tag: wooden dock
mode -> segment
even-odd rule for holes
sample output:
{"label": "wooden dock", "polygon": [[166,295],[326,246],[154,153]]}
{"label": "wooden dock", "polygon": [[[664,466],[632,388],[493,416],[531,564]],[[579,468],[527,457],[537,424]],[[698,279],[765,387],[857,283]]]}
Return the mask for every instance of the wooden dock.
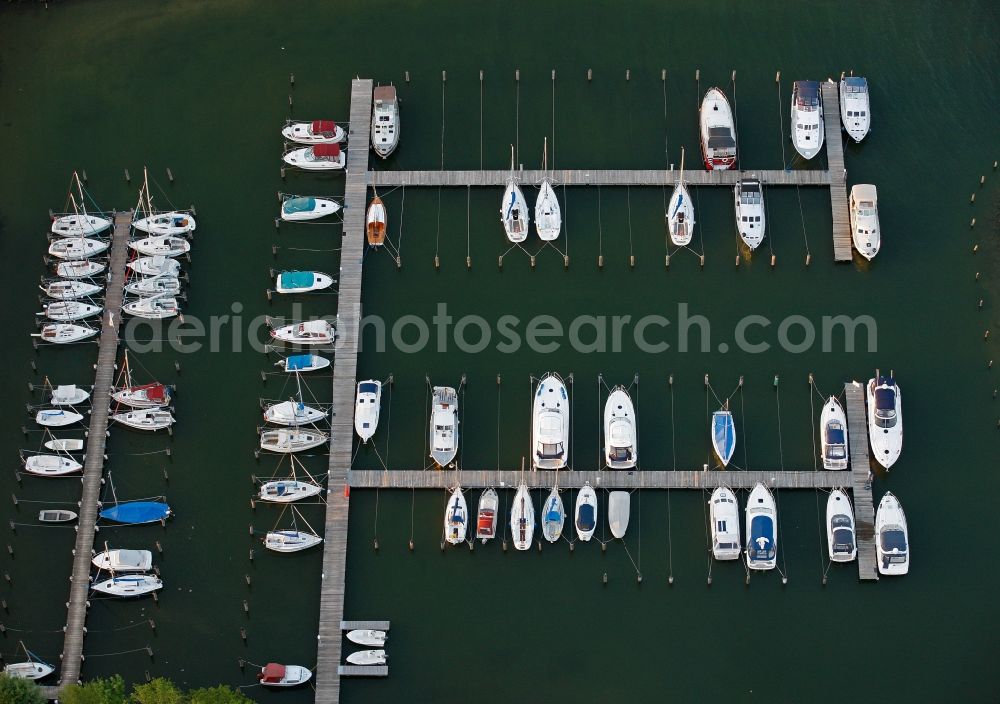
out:
{"label": "wooden dock", "polygon": [[355,677],[388,677],[388,666],[384,665],[378,666],[366,666],[342,665],[338,667],[338,675],[344,677],[350,676]]}
{"label": "wooden dock", "polygon": [[362,621],[341,621],[340,627],[342,631],[361,630],[373,630],[390,631],[390,621],[374,620],[364,620]]}
{"label": "wooden dock", "polygon": [[852,260],[852,241],[846,187],[846,169],[844,163],[844,157],[838,89],[838,85],[830,81],[821,83],[825,128],[825,139],[829,170],[831,207],[833,228],[834,260],[838,262]]}
{"label": "wooden dock", "polygon": [[318,637],[315,702],[319,704],[338,704],[340,691],[342,631],[348,531],[349,492],[347,477],[352,458],[353,418],[361,309],[362,263],[365,242],[365,220],[373,86],[372,79],[356,79],[352,81],[349,133],[350,147],[347,151],[346,177],[337,320],[337,337],[333,367],[331,436],[328,472],[328,489]]}
{"label": "wooden dock", "polygon": [[860,580],[878,580],[877,560],[874,531],[874,511],[870,475],[869,442],[867,428],[867,418],[865,402],[865,392],[863,384],[849,381],[845,384],[846,410],[848,425],[853,496],[856,527],[857,558]]}
{"label": "wooden dock", "polygon": [[[123,300],[130,228],[133,217],[132,211],[115,213],[107,285],[94,386],[91,395],[92,403],[82,482],[83,486],[75,546],[60,676],[60,686],[76,683],[80,678],[90,582],[91,564],[103,472],[107,428],[119,341],[118,335]],[[58,689],[50,688],[45,691],[52,698],[58,693]]]}

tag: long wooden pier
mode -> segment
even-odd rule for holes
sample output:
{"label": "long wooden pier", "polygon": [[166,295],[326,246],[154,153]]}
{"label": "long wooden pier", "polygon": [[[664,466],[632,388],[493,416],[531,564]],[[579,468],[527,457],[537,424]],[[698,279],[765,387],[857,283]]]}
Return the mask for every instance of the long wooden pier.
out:
{"label": "long wooden pier", "polygon": [[855,533],[859,579],[864,580],[878,580],[877,560],[874,531],[874,509],[872,496],[865,391],[863,385],[857,382],[845,383],[846,411],[848,422],[851,470],[855,520]]}
{"label": "long wooden pier", "polygon": [[830,183],[830,191],[833,232],[834,256],[835,261],[852,261],[852,241],[849,217],[849,211],[846,192],[846,171],[844,159],[840,109],[837,84],[827,80],[821,84],[822,98],[824,111],[825,137]]}
{"label": "long wooden pier", "polygon": [[349,134],[350,147],[347,151],[346,177],[337,320],[337,338],[333,368],[331,438],[328,471],[328,490],[319,622],[315,702],[319,704],[335,704],[339,703],[342,635],[341,626],[344,603],[349,501],[347,478],[352,458],[353,418],[361,309],[362,263],[365,240],[364,232],[373,84],[371,79],[356,79],[352,81]]}

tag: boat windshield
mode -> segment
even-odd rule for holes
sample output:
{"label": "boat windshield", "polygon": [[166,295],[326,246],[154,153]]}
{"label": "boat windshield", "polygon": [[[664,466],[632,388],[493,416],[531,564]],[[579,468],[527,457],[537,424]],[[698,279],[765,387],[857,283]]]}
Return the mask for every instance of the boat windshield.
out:
{"label": "boat windshield", "polygon": [[585,531],[592,530],[595,526],[595,514],[594,507],[589,504],[584,504],[579,507],[577,522],[577,526],[580,530]]}
{"label": "boat windshield", "polygon": [[773,537],[773,519],[769,516],[754,516],[751,522],[750,539],[748,543],[748,555],[753,559],[772,559],[775,555],[775,551]]}
{"label": "boat windshield", "polygon": [[374,383],[368,382],[362,382],[359,387],[359,391],[362,393],[376,393],[378,390],[378,385]]}
{"label": "boat windshield", "polygon": [[725,542],[716,542],[716,548],[720,550],[734,550],[738,548],[737,543]]}
{"label": "boat windshield", "polygon": [[730,151],[735,151],[736,143],[731,131],[729,127],[709,127],[708,147],[713,150]]}
{"label": "boat windshield", "polygon": [[896,403],[896,395],[894,390],[890,388],[880,388],[875,391],[875,417],[877,426],[883,428],[891,428],[895,426],[897,420],[895,407]]}
{"label": "boat windshield", "polygon": [[844,79],[844,92],[849,93],[867,93],[868,91],[867,80],[863,77],[856,77],[852,76]]}
{"label": "boat windshield", "polygon": [[286,200],[283,205],[283,210],[287,213],[312,212],[316,207],[316,200],[312,197],[299,197]]}
{"label": "boat windshield", "polygon": [[854,551],[854,532],[848,528],[840,528],[833,531],[833,551],[836,553],[849,553]]}
{"label": "boat windshield", "polygon": [[905,556],[907,549],[906,536],[902,529],[897,526],[889,526],[882,530],[880,536],[880,542],[883,552],[891,552],[895,551]]}
{"label": "boat windshield", "polygon": [[538,444],[537,453],[538,459],[560,459],[563,455],[563,443],[546,443],[542,442]]}
{"label": "boat windshield", "polygon": [[619,462],[630,461],[632,458],[632,452],[630,447],[617,447],[612,449],[609,455],[609,459],[614,462]]}

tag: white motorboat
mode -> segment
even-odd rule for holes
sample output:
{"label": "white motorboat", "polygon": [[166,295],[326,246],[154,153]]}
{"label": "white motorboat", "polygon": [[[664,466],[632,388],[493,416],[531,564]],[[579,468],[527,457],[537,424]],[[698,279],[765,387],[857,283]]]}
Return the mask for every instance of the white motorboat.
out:
{"label": "white motorboat", "polygon": [[66,509],[42,509],[38,515],[38,520],[43,523],[62,523],[74,521],[77,517],[77,513]]}
{"label": "white motorboat", "polygon": [[68,438],[59,439],[53,438],[44,443],[44,448],[58,452],[70,452],[83,450],[84,445],[84,440],[80,439]]}
{"label": "white motorboat", "polygon": [[92,296],[103,291],[102,287],[96,284],[90,282],[71,279],[55,279],[39,287],[48,297],[59,300],[72,300]]}
{"label": "white motorboat", "polygon": [[140,257],[128,263],[128,268],[138,274],[145,276],[158,276],[162,275],[175,277],[179,275],[181,267],[180,263],[176,260],[166,256],[160,255]]}
{"label": "white motorboat", "polygon": [[434,386],[433,391],[429,428],[430,456],[440,468],[445,468],[453,462],[457,453],[459,437],[458,396],[455,388]]}
{"label": "white motorboat", "polygon": [[346,154],[337,142],[332,144],[322,144],[294,149],[284,154],[283,159],[284,163],[304,170],[317,171],[342,170],[346,164]]}
{"label": "white motorboat", "polygon": [[60,216],[53,219],[50,232],[65,237],[93,237],[111,228],[111,221],[104,218],[83,213]]}
{"label": "white motorboat", "polygon": [[[3,673],[7,678],[16,679],[39,680],[51,675],[54,671],[54,667],[46,663],[35,660],[12,663],[4,665]],[[14,702],[18,700],[15,694]]]}
{"label": "white motorboat", "polygon": [[50,403],[55,406],[68,405],[73,406],[85,403],[90,397],[90,392],[75,385],[58,385],[52,389]]}
{"label": "white motorboat", "polygon": [[532,442],[532,464],[535,469],[558,470],[567,466],[570,425],[570,405],[566,387],[560,376],[554,373],[548,373],[539,382],[536,388],[533,403]]}
{"label": "white motorboat", "polygon": [[105,545],[105,550],[95,555],[92,560],[93,565],[99,569],[114,572],[143,572],[152,569],[153,558],[150,550],[117,549],[110,549]]}
{"label": "white motorboat", "polygon": [[542,533],[546,540],[551,543],[558,541],[561,536],[565,521],[566,516],[563,502],[560,495],[557,487],[554,487],[544,502],[542,512]]}
{"label": "white motorboat", "polygon": [[735,166],[737,152],[737,141],[734,116],[729,103],[723,91],[717,87],[712,87],[705,93],[699,112],[702,156],[707,170],[728,170]]}
{"label": "white motorboat", "polygon": [[776,506],[772,494],[763,484],[758,482],[754,487],[747,500],[746,517],[746,548],[747,568],[754,570],[769,570],[776,568],[777,528],[777,515]]}
{"label": "white motorboat", "polygon": [[484,544],[490,539],[495,537],[496,526],[499,503],[497,492],[492,488],[488,488],[481,495],[478,503],[476,537]]}
{"label": "white motorboat", "polygon": [[385,650],[379,649],[377,650],[364,650],[355,652],[348,655],[346,659],[348,663],[355,665],[366,666],[384,665],[387,660]]}
{"label": "white motorboat", "polygon": [[327,444],[330,436],[320,430],[297,428],[283,429],[266,430],[261,433],[260,440],[260,446],[262,450],[280,453],[295,453],[315,448]]}
{"label": "white motorboat", "polygon": [[522,192],[515,179],[514,160],[514,149],[512,145],[511,150],[511,168],[505,191],[503,195],[500,210],[500,218],[509,241],[516,244],[524,242],[528,234],[530,218],[526,202]]}
{"label": "white motorboat", "polygon": [[846,493],[840,489],[834,489],[828,497],[826,513],[826,521],[829,559],[834,562],[850,562],[856,558],[857,552],[855,533],[855,522],[853,510]]}
{"label": "white motorboat", "polygon": [[331,120],[318,120],[294,122],[289,120],[281,131],[282,136],[290,141],[305,145],[338,143],[344,140],[346,133],[342,126]]}
{"label": "white motorboat", "polygon": [[880,247],[880,230],[877,201],[877,189],[874,185],[866,184],[857,184],[852,187],[849,200],[849,209],[853,244],[856,250],[870,262],[879,251]]}
{"label": "white motorboat", "polygon": [[875,378],[869,379],[866,390],[869,440],[875,459],[888,471],[901,454],[903,439],[903,425],[901,411],[901,391],[893,376],[885,377],[877,373]]}
{"label": "white motorboat", "polygon": [[355,431],[365,444],[372,437],[378,426],[381,399],[382,385],[380,381],[369,379],[358,383],[356,397],[354,423]]}
{"label": "white motorboat", "polygon": [[122,307],[122,313],[144,319],[159,320],[177,316],[181,312],[176,298],[169,294],[165,293],[157,295],[141,298],[127,302]]}
{"label": "white motorboat", "polygon": [[264,418],[266,422],[284,426],[298,426],[312,424],[327,418],[327,411],[305,405],[302,400],[292,400],[273,404],[267,407],[264,412]]}
{"label": "white motorboat", "polygon": [[819,83],[815,81],[794,81],[793,86],[791,104],[791,136],[794,148],[804,159],[809,160],[816,156],[822,147],[824,140],[824,115]]}
{"label": "white motorboat", "polygon": [[110,241],[79,237],[72,237],[54,241],[48,247],[48,254],[63,260],[78,260],[91,258],[108,250],[110,246]]}
{"label": "white motorboat", "polygon": [[124,287],[125,292],[132,295],[143,296],[167,295],[172,296],[179,294],[181,290],[181,283],[176,274],[166,274],[136,278]]}
{"label": "white motorboat", "polygon": [[869,86],[865,77],[848,76],[841,79],[839,96],[842,125],[851,138],[857,143],[861,142],[868,133],[870,128]]}
{"label": "white motorboat", "polygon": [[151,235],[170,236],[177,236],[192,232],[196,229],[196,221],[190,213],[174,211],[159,213],[133,221],[132,226],[135,230],[145,232]]}
{"label": "white motorboat", "polygon": [[274,663],[267,663],[258,674],[258,680],[262,686],[273,687],[294,687],[308,682],[312,676],[312,672],[306,667],[294,665],[285,665]]}
{"label": "white motorboat", "polygon": [[636,430],[636,421],[634,408],[630,397],[624,387],[618,386],[611,391],[604,408],[604,438],[605,462],[610,469],[630,469],[635,467],[637,463]]}
{"label": "white motorboat", "polygon": [[333,278],[326,273],[311,271],[285,271],[279,273],[276,278],[276,291],[280,294],[286,294],[303,293],[322,290],[330,287],[333,283]]}
{"label": "white motorboat", "polygon": [[[547,175],[542,180],[534,209],[534,218],[539,239],[543,241],[553,241],[557,239],[560,233],[562,224],[561,209],[557,196]],[[547,138],[546,136],[543,163],[543,171],[547,173]]]}
{"label": "white motorboat", "polygon": [[375,86],[373,93],[374,108],[372,117],[371,134],[372,146],[377,155],[384,159],[391,155],[397,146],[399,141],[400,121],[399,109],[395,86]]}
{"label": "white motorboat", "polygon": [[124,597],[136,597],[155,592],[163,587],[162,581],[155,574],[138,574],[113,575],[108,578],[94,582],[91,587],[94,591],[113,596]]}
{"label": "white motorboat", "polygon": [[81,463],[69,456],[49,454],[34,454],[24,459],[24,467],[27,472],[39,476],[62,476],[76,472],[81,471],[83,467]]}
{"label": "white motorboat", "polygon": [[122,424],[135,429],[153,432],[168,428],[174,424],[175,420],[170,411],[164,408],[153,407],[112,414],[111,419]]}
{"label": "white motorboat", "polygon": [[836,397],[831,396],[824,405],[820,420],[821,450],[824,469],[831,470],[843,470],[848,468],[848,453],[849,449],[847,421],[845,412]]}
{"label": "white motorboat", "polygon": [[59,261],[55,267],[55,272],[57,276],[69,279],[91,278],[102,274],[106,269],[106,263],[85,260]]}
{"label": "white motorboat", "polygon": [[672,243],[676,246],[687,246],[692,240],[695,222],[695,213],[693,203],[683,180],[684,168],[684,151],[682,147],[680,174],[669,201],[666,217],[669,235]]}
{"label": "white motorboat", "polygon": [[380,197],[375,196],[370,203],[366,212],[366,237],[367,241],[370,246],[380,246],[384,245],[387,231],[387,211],[384,203]]}
{"label": "white motorboat", "polygon": [[275,366],[288,373],[316,371],[330,366],[330,360],[319,355],[313,354],[304,354],[300,355],[291,355],[275,363]]}
{"label": "white motorboat", "polygon": [[512,505],[510,519],[510,526],[514,547],[520,551],[527,551],[531,546],[535,525],[535,511],[527,485],[522,483],[518,488]]}
{"label": "white motorboat", "polygon": [[346,637],[351,642],[359,645],[373,647],[380,647],[384,646],[387,640],[387,633],[381,630],[365,629],[355,629],[347,632]]}
{"label": "white motorboat", "polygon": [[155,408],[169,405],[172,398],[171,388],[158,382],[139,385],[129,385],[114,389],[111,395],[113,400],[133,408]]}
{"label": "white motorboat", "polygon": [[306,322],[295,323],[272,329],[270,333],[273,339],[295,345],[306,346],[332,345],[335,339],[335,329],[327,320],[311,320]]}
{"label": "white motorboat", "polygon": [[129,247],[144,256],[155,257],[153,256],[176,257],[191,251],[191,243],[184,238],[164,235],[156,235],[128,242]]}
{"label": "white motorboat", "polygon": [[260,488],[259,497],[261,501],[277,503],[289,503],[319,495],[322,491],[322,487],[316,484],[294,479],[282,479],[263,482]]}
{"label": "white motorboat", "polygon": [[711,440],[713,448],[723,468],[727,467],[734,453],[736,441],[735,425],[732,413],[728,410],[728,398],[722,408],[712,414]]}
{"label": "white motorboat", "polygon": [[629,523],[630,515],[630,494],[626,491],[613,491],[609,493],[608,515],[609,525],[612,535],[616,538],[620,539],[624,537]]}
{"label": "white motorboat", "polygon": [[741,545],[737,497],[728,487],[720,486],[713,491],[709,503],[709,518],[711,526],[713,557],[717,560],[734,560],[739,558],[741,553]]}
{"label": "white motorboat", "polygon": [[909,564],[909,550],[907,520],[901,506],[892,492],[887,492],[882,498],[877,508],[875,523],[875,534],[879,574],[885,575],[907,575]]}
{"label": "white motorboat", "polygon": [[323,539],[315,534],[294,529],[272,530],[265,535],[264,544],[267,549],[282,553],[289,553],[302,551],[322,543]]}
{"label": "white motorboat", "polygon": [[460,487],[456,486],[447,502],[444,519],[444,528],[445,538],[448,543],[455,545],[465,541],[468,525],[468,512],[466,499]]}
{"label": "white motorboat", "polygon": [[735,213],[737,230],[742,240],[751,250],[755,250],[763,241],[766,230],[766,213],[763,198],[762,186],[759,180],[753,179],[741,179],[734,188]]}
{"label": "white motorboat", "polygon": [[282,202],[280,218],[285,221],[304,221],[317,219],[326,216],[336,214],[341,208],[340,204],[331,199],[308,197],[289,197]]}
{"label": "white motorboat", "polygon": [[55,344],[69,344],[79,342],[90,338],[98,334],[98,330],[85,326],[67,323],[55,323],[43,325],[40,333],[31,335],[37,337],[43,341]]}
{"label": "white motorboat", "polygon": [[100,315],[103,311],[104,307],[76,300],[62,300],[46,304],[41,314],[51,320],[65,322],[72,322]]}
{"label": "white motorboat", "polygon": [[588,480],[578,494],[575,507],[575,526],[578,537],[583,541],[590,541],[596,529],[598,514],[598,506],[596,493]]}
{"label": "white motorboat", "polygon": [[65,410],[61,408],[48,408],[37,411],[35,419],[38,424],[45,427],[62,427],[76,423],[83,420],[83,415],[72,411]]}

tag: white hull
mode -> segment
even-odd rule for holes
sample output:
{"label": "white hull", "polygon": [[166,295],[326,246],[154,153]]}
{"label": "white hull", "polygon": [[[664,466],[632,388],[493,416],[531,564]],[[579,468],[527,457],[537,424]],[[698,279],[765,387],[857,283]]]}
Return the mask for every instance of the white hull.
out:
{"label": "white hull", "polygon": [[558,470],[567,466],[570,428],[570,406],[566,386],[558,375],[550,373],[545,375],[539,382],[536,388],[533,404],[532,443],[532,465],[535,469]]}
{"label": "white hull", "polygon": [[291,553],[306,550],[323,542],[322,538],[314,534],[293,529],[287,529],[268,532],[264,540],[265,548],[279,553]]}
{"label": "white hull", "polygon": [[379,649],[377,650],[364,650],[349,654],[346,659],[348,663],[363,666],[367,666],[384,665],[387,660],[387,656],[384,650]]}
{"label": "white hull", "polygon": [[135,272],[144,276],[157,276],[161,275],[176,276],[179,274],[181,266],[179,262],[173,259],[160,255],[148,257],[141,257],[128,263],[128,268]]}
{"label": "white hull", "polygon": [[881,242],[877,200],[877,190],[874,185],[862,184],[856,184],[851,190],[849,201],[849,210],[852,234],[852,241],[856,250],[865,258],[870,261],[878,254]]}
{"label": "white hull", "polygon": [[66,238],[52,243],[48,250],[49,254],[62,260],[77,260],[88,259],[104,252],[110,247],[110,243],[106,241],[87,238]]}
{"label": "white hull", "polygon": [[118,597],[136,597],[154,592],[162,588],[162,581],[154,575],[142,574],[115,576],[93,583],[91,587],[94,591]]}
{"label": "white hull", "polygon": [[667,218],[668,229],[671,241],[676,246],[687,246],[692,240],[695,222],[694,208],[686,186],[682,183],[678,183],[674,189],[668,205]]}
{"label": "white hull", "polygon": [[281,429],[282,430],[264,431],[260,436],[260,446],[262,450],[278,453],[295,453],[315,448],[327,444],[330,437],[325,433],[316,430],[294,429],[289,430]]}
{"label": "white hull", "polygon": [[835,397],[831,396],[824,405],[820,421],[821,447],[821,453],[824,469],[831,470],[844,470],[848,468],[849,446],[849,439],[846,415],[840,403]]}
{"label": "white hull", "polygon": [[266,408],[264,412],[264,418],[266,422],[284,426],[298,426],[312,424],[327,418],[327,411],[306,406],[297,401],[291,400],[274,404]]}
{"label": "white hull", "polygon": [[710,170],[727,170],[735,166],[737,148],[735,123],[732,111],[725,94],[716,86],[708,90],[703,98],[699,112],[702,154],[706,168]]}
{"label": "white hull", "polygon": [[763,198],[762,186],[758,180],[741,180],[734,188],[734,197],[736,224],[738,232],[742,240],[751,250],[755,250],[762,242],[765,236],[766,228],[766,211]]}
{"label": "white hull", "polygon": [[128,302],[123,305],[122,312],[128,315],[145,319],[159,320],[178,316],[180,310],[176,298],[167,294],[162,294]]}
{"label": "white hull", "polygon": [[385,631],[368,629],[370,630],[351,630],[346,635],[348,641],[359,645],[380,648],[384,646],[387,640],[387,635]]}
{"label": "white hull", "polygon": [[559,493],[558,488],[553,488],[543,504],[542,515],[542,533],[546,540],[551,543],[558,541],[561,536],[564,526],[566,516],[563,502]]}
{"label": "white hull", "polygon": [[56,275],[64,278],[71,279],[89,278],[100,275],[106,270],[106,265],[99,262],[78,260],[59,262],[55,268]]}
{"label": "white hull", "polygon": [[83,415],[73,411],[69,411],[58,408],[53,409],[44,409],[37,412],[35,418],[36,422],[40,425],[46,427],[62,427],[76,423],[83,420]]}
{"label": "white hull", "polygon": [[[791,110],[791,135],[794,148],[804,159],[809,160],[816,156],[823,146],[825,132],[822,99],[819,85],[811,81],[796,81],[793,87]],[[803,97],[802,101],[797,101],[801,90]],[[811,94],[814,86],[815,97]]]}
{"label": "white hull", "polygon": [[171,296],[179,294],[181,290],[181,286],[179,278],[175,275],[165,274],[155,276],[137,279],[126,285],[124,290],[128,294],[142,296],[146,296],[167,295]]}
{"label": "white hull", "polygon": [[[333,283],[332,277],[322,272],[282,272],[277,275],[275,284],[277,293],[282,294],[292,294],[323,290],[330,287]],[[287,276],[290,275],[305,275],[300,282],[296,276]]]}
{"label": "white hull", "polygon": [[588,481],[581,489],[577,497],[574,516],[574,523],[578,538],[583,541],[589,541],[593,536],[596,529],[598,517],[598,506],[596,493]]}
{"label": "white hull", "polygon": [[736,495],[727,487],[719,487],[713,491],[709,503],[709,510],[712,539],[712,551],[714,559],[723,561],[739,559],[741,552],[741,543],[739,523],[739,507]]}
{"label": "white hull", "polygon": [[283,202],[280,216],[282,220],[292,222],[313,220],[335,214],[340,211],[341,205],[334,200],[308,197],[310,198],[290,198]]}
{"label": "white hull", "polygon": [[400,116],[395,87],[391,86],[377,86],[372,93],[374,102],[371,129],[371,137],[372,147],[378,156],[384,159],[393,153],[398,144],[400,133]]}
{"label": "white hull", "polygon": [[516,493],[511,509],[510,526],[514,548],[520,551],[527,551],[531,546],[535,525],[535,512],[528,488],[525,484],[521,484]]}
{"label": "white hull", "polygon": [[625,491],[612,491],[609,496],[608,517],[610,530],[614,537],[620,539],[624,537],[629,523],[630,515],[630,494]]}
{"label": "white hull", "polygon": [[[881,384],[874,378],[869,380],[866,389],[866,393],[869,439],[874,457],[887,471],[897,461],[901,453],[903,438],[903,424],[901,412],[901,391],[896,383],[890,378],[879,377],[887,383]],[[881,405],[889,408],[877,408]],[[884,399],[880,405],[879,398]]]}
{"label": "white hull", "polygon": [[910,550],[906,518],[901,506],[894,495],[887,492],[880,501],[876,514],[875,527],[875,535],[879,574],[888,576],[908,574]]}
{"label": "white hull", "polygon": [[102,287],[92,283],[75,280],[56,280],[48,283],[47,285],[38,287],[49,297],[58,300],[73,300],[98,294],[104,291]]}
{"label": "white hull", "polygon": [[143,256],[156,257],[154,256],[176,257],[189,252],[191,248],[189,241],[179,237],[161,235],[153,236],[129,242],[128,246]]}
{"label": "white hull", "polygon": [[828,497],[826,513],[826,522],[829,559],[834,562],[852,562],[856,557],[857,551],[854,513],[849,500],[845,492],[839,489],[834,489]]}
{"label": "white hull", "polygon": [[76,472],[81,471],[83,467],[81,463],[69,457],[49,454],[36,454],[26,458],[24,464],[26,471],[37,476],[62,476]]}
{"label": "white hull", "polygon": [[111,419],[134,429],[149,431],[157,431],[171,427],[175,421],[169,410],[158,408],[151,408],[125,412],[111,415]]}
{"label": "white hull", "polygon": [[495,538],[499,502],[497,493],[493,488],[489,488],[482,493],[478,503],[476,537],[484,544],[490,539]]}
{"label": "white hull", "polygon": [[329,322],[322,320],[317,320],[288,325],[273,329],[271,333],[272,338],[290,344],[305,346],[332,345],[335,337],[335,330]]}
{"label": "white hull", "polygon": [[283,156],[283,161],[288,165],[310,171],[324,171],[343,170],[346,164],[346,153],[342,149],[337,155],[325,156],[315,156],[315,147],[306,147],[290,151]]}
{"label": "white hull", "polygon": [[[281,131],[282,136],[289,141],[305,145],[338,143],[343,141],[346,135],[345,130],[340,125],[332,124],[322,124],[328,121],[308,121],[304,122],[289,122]],[[327,128],[333,126],[332,130]]]}
{"label": "white hull", "polygon": [[449,498],[445,511],[444,522],[444,528],[445,540],[450,544],[455,545],[465,541],[468,527],[468,511],[466,499],[460,487],[456,487]]}
{"label": "white hull", "polygon": [[294,665],[281,666],[277,666],[280,670],[280,674],[276,676],[270,676],[269,669],[276,666],[274,664],[270,664],[257,675],[261,685],[266,687],[283,688],[299,686],[308,682],[312,676],[312,672],[306,667]]}
{"label": "white hull", "polygon": [[562,224],[561,209],[556,194],[549,181],[546,177],[541,184],[534,208],[534,215],[536,230],[541,241],[555,241],[559,236]]}
{"label": "white hull", "polygon": [[75,385],[60,385],[53,388],[51,396],[50,403],[55,406],[68,405],[73,406],[85,403],[90,397],[90,393],[84,389],[80,388]]}
{"label": "white hull", "polygon": [[155,383],[145,385],[126,387],[113,390],[111,396],[113,400],[132,408],[155,408],[168,405],[171,399],[170,387]]}
{"label": "white hull", "polygon": [[291,479],[284,479],[265,482],[261,486],[258,496],[261,501],[276,503],[289,503],[319,495],[322,491],[322,487],[312,483]]}
{"label": "white hull", "polygon": [[147,550],[132,550],[116,549],[110,550],[106,549],[95,556],[92,560],[93,565],[100,570],[119,572],[143,572],[152,568],[152,553]]}
{"label": "white hull", "polygon": [[133,221],[132,225],[134,229],[153,235],[179,236],[193,231],[197,228],[195,220],[189,213],[175,212],[167,212]]}
{"label": "white hull", "polygon": [[746,536],[747,568],[754,570],[770,570],[776,568],[777,552],[777,517],[776,506],[772,495],[763,484],[757,483],[747,499],[745,534]]}
{"label": "white hull", "polygon": [[636,432],[636,419],[633,404],[626,390],[619,386],[613,389],[606,402],[604,410],[604,438],[605,462],[610,469],[630,469],[635,467],[637,463]]}
{"label": "white hull", "polygon": [[103,307],[74,300],[68,300],[64,301],[59,301],[49,304],[44,307],[43,315],[50,320],[62,322],[72,322],[100,315],[103,311]]}
{"label": "white hull", "polygon": [[34,661],[26,661],[28,662],[12,663],[4,666],[3,673],[8,677],[14,679],[40,680],[52,674],[55,671],[53,667],[45,663]]}
{"label": "white hull", "polygon": [[369,380],[359,382],[356,396],[354,421],[355,431],[365,444],[374,434],[377,428],[379,419],[382,387],[381,381]]}
{"label": "white hull", "polygon": [[97,335],[98,331],[90,327],[70,324],[58,323],[43,326],[42,331],[37,336],[43,341],[55,344],[68,344],[82,341],[88,339]]}
{"label": "white hull", "polygon": [[68,510],[60,509],[42,509],[38,515],[38,520],[43,523],[62,523],[74,521],[77,517],[77,513]]}
{"label": "white hull", "polygon": [[842,124],[846,132],[856,143],[860,143],[868,133],[870,128],[870,113],[869,90],[866,79],[852,76],[841,80],[839,100]]}
{"label": "white hull", "polygon": [[508,240],[513,243],[520,243],[526,240],[529,228],[530,219],[527,206],[522,192],[511,175],[503,196],[500,211],[500,217]]}
{"label": "white hull", "polygon": [[85,442],[81,439],[54,439],[44,442],[44,448],[54,451],[60,452],[69,452],[82,450]]}
{"label": "white hull", "polygon": [[64,237],[92,237],[109,229],[112,223],[108,220],[97,216],[82,214],[75,214],[58,217],[54,219],[51,226],[51,232]]}
{"label": "white hull", "polygon": [[[290,373],[302,373],[316,371],[330,367],[330,360],[319,355],[296,355],[290,358],[286,358],[274,364],[284,371]],[[290,363],[289,359],[293,360]]]}
{"label": "white hull", "polygon": [[458,397],[455,389],[448,387],[440,387],[434,386],[433,391],[431,413],[429,427],[430,456],[439,467],[444,468],[450,465],[456,457],[459,442]]}

